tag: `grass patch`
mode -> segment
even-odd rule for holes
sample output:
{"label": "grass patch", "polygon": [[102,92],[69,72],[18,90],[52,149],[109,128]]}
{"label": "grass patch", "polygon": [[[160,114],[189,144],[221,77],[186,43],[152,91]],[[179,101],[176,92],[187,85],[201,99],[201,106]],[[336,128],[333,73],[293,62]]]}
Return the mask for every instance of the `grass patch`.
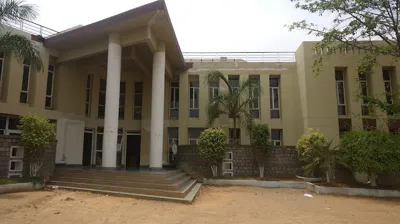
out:
{"label": "grass patch", "polygon": [[26,183],[30,182],[39,183],[41,182],[41,178],[39,177],[26,177],[24,178],[0,178],[0,185],[14,184],[21,183]]}

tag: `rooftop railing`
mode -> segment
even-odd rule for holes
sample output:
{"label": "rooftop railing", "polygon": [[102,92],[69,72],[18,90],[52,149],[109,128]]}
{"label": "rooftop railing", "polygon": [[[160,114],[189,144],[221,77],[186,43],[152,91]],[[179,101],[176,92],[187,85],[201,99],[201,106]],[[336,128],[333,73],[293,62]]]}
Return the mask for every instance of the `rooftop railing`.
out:
{"label": "rooftop railing", "polygon": [[183,52],[183,56],[185,60],[190,62],[195,61],[234,61],[257,62],[295,62],[295,52]]}
{"label": "rooftop railing", "polygon": [[35,35],[39,35],[46,38],[47,37],[55,35],[59,33],[59,32],[47,27],[41,25],[34,22],[23,19],[18,20],[20,21],[8,22],[10,23],[6,24],[16,29]]}

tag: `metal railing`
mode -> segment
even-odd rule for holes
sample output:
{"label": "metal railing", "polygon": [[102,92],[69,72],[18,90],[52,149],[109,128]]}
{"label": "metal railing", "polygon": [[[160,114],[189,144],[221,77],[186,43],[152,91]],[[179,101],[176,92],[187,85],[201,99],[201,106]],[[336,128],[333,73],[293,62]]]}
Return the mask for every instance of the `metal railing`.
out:
{"label": "metal railing", "polygon": [[34,22],[23,19],[21,19],[18,21],[9,22],[6,24],[16,29],[35,35],[39,35],[43,37],[47,37],[55,35],[59,33],[59,32],[47,27],[41,25]]}
{"label": "metal railing", "polygon": [[295,62],[295,52],[183,52],[183,56],[186,61],[234,61],[255,62]]}

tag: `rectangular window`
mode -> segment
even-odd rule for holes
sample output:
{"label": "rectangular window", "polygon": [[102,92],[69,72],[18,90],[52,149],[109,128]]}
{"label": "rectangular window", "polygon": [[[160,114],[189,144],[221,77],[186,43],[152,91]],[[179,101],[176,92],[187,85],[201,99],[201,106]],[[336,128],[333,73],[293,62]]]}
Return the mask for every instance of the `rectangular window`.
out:
{"label": "rectangular window", "polygon": [[386,98],[386,102],[389,104],[393,104],[393,100],[392,96],[393,92],[392,83],[392,73],[389,68],[384,68],[382,69],[384,85]]}
{"label": "rectangular window", "polygon": [[137,120],[141,120],[142,118],[142,103],[143,87],[143,83],[141,82],[135,82],[134,85],[134,109],[134,119]]}
{"label": "rectangular window", "polygon": [[228,81],[229,85],[235,89],[237,89],[239,86],[239,75],[228,75]]}
{"label": "rectangular window", "polygon": [[29,94],[29,90],[30,72],[30,61],[29,61],[25,59],[23,62],[23,68],[22,83],[20,95],[20,102],[23,103],[28,103]]}
{"label": "rectangular window", "polygon": [[102,164],[102,158],[103,140],[103,135],[104,129],[103,127],[99,127],[97,128],[96,141],[96,164],[97,166],[101,166]]}
{"label": "rectangular window", "polygon": [[55,65],[53,64],[49,64],[48,69],[48,74],[46,92],[45,103],[45,107],[49,109],[53,108],[53,93],[54,81],[55,69]]}
{"label": "rectangular window", "polygon": [[338,115],[346,115],[346,108],[345,91],[344,72],[341,70],[336,70],[335,73],[336,86],[337,98],[337,103]]}
{"label": "rectangular window", "polygon": [[179,145],[178,134],[178,128],[174,127],[170,127],[169,129],[168,127],[168,140],[169,148],[170,150],[172,146],[175,141],[176,146],[177,145]]}
{"label": "rectangular window", "polygon": [[229,130],[229,144],[234,144],[234,134],[235,134],[236,140],[236,144],[240,144],[240,130],[241,129],[237,128],[236,127],[236,135],[234,129],[235,131],[235,129],[231,128]]}
{"label": "rectangular window", "polygon": [[271,129],[271,139],[273,143],[275,146],[279,146],[283,145],[282,142],[282,130],[280,129]]}
{"label": "rectangular window", "polygon": [[352,127],[352,123],[350,118],[340,118],[339,120],[338,118],[339,128],[339,136],[341,137],[347,132],[351,131]]}
{"label": "rectangular window", "polygon": [[106,80],[104,79],[100,79],[100,86],[99,95],[98,112],[98,118],[104,118],[105,114],[105,110],[106,96]]}
{"label": "rectangular window", "polygon": [[361,104],[362,110],[362,115],[369,115],[370,111],[369,112],[368,99],[368,85],[367,78],[368,78],[366,74],[359,73],[360,88],[361,92],[362,100],[362,106]]}
{"label": "rectangular window", "polygon": [[178,118],[179,116],[179,82],[177,81],[173,81],[172,83],[171,81],[170,98],[170,117],[173,118]]}
{"label": "rectangular window", "polygon": [[377,128],[376,119],[362,119],[363,124],[363,128],[365,131],[376,130]]}
{"label": "rectangular window", "polygon": [[91,107],[91,100],[92,84],[92,74],[88,74],[87,77],[86,90],[86,94],[85,111],[85,115],[88,117],[90,117]]}
{"label": "rectangular window", "polygon": [[119,120],[124,120],[125,104],[125,95],[126,91],[125,86],[126,88],[125,82],[120,82],[120,88],[119,105]]}
{"label": "rectangular window", "polygon": [[189,91],[190,95],[189,100],[189,116],[192,117],[199,117],[199,86],[198,75],[197,77],[197,81],[189,81],[190,88]]}
{"label": "rectangular window", "polygon": [[280,94],[279,90],[280,82],[280,78],[278,77],[271,77],[269,78],[270,100],[270,112],[271,118],[280,118]]}
{"label": "rectangular window", "polygon": [[2,81],[3,75],[4,63],[5,57],[4,52],[0,52],[0,95],[1,97],[2,87]]}
{"label": "rectangular window", "polygon": [[0,115],[0,135],[19,135],[21,134],[21,130],[18,128],[19,122],[19,117],[15,116]]}
{"label": "rectangular window", "polygon": [[249,111],[253,118],[260,118],[260,110],[259,106],[260,102],[260,93],[259,89],[260,81],[260,76],[258,75],[251,75],[250,74],[249,79],[253,84],[255,86],[250,87],[249,91],[249,95],[253,100],[249,105]]}
{"label": "rectangular window", "polygon": [[203,128],[189,128],[188,131],[189,141],[189,145],[197,145],[198,143],[198,139],[200,135],[204,130]]}
{"label": "rectangular window", "polygon": [[212,82],[211,81],[208,83],[209,87],[209,103],[212,103],[213,102],[215,97],[218,96],[219,92],[219,80]]}

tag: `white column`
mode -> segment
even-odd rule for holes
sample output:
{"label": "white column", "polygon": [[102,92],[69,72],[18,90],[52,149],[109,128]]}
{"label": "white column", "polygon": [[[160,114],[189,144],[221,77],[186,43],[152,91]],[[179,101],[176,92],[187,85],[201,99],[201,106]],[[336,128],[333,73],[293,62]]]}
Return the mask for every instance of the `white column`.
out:
{"label": "white column", "polygon": [[113,33],[109,35],[108,53],[107,72],[106,97],[105,113],[104,126],[103,145],[102,156],[102,167],[116,167],[118,124],[119,99],[121,67],[121,52],[120,37],[118,33]]}
{"label": "white column", "polygon": [[163,140],[164,114],[164,101],[165,79],[165,44],[161,42],[158,43],[157,52],[154,53],[153,60],[152,87],[151,115],[150,147],[150,168],[161,169],[162,167]]}

